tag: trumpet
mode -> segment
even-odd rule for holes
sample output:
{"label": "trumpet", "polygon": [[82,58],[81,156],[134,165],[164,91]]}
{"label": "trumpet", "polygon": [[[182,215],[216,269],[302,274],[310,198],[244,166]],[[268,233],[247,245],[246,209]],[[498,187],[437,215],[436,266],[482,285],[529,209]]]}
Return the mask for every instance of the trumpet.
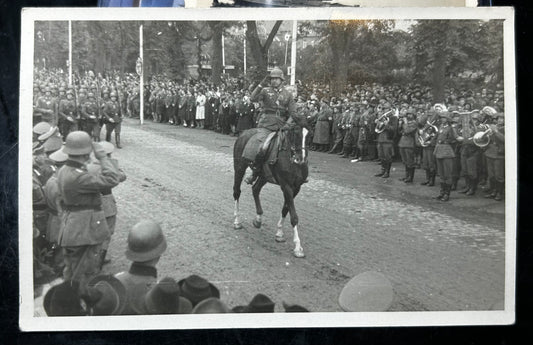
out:
{"label": "trumpet", "polygon": [[490,143],[491,135],[492,137],[493,132],[492,128],[489,128],[484,131],[480,131],[476,132],[472,138],[473,143],[477,146],[481,148],[485,147],[486,146]]}
{"label": "trumpet", "polygon": [[[390,119],[390,115],[388,115],[394,111],[392,109],[382,114],[376,121],[375,133],[382,133],[385,129],[385,127],[388,123]],[[394,114],[392,115],[397,117],[399,116],[398,109],[396,109]]]}

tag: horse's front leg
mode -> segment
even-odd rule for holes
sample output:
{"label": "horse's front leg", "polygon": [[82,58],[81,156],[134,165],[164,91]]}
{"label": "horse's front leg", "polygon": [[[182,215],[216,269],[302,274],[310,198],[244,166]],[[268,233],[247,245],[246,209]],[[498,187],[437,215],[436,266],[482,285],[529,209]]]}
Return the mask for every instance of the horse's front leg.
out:
{"label": "horse's front leg", "polygon": [[241,185],[247,166],[243,164],[241,160],[236,160],[234,163],[235,169],[233,191],[233,196],[235,201],[234,208],[234,229],[242,229],[242,224],[239,215],[239,201],[241,193],[240,185]]}
{"label": "horse's front leg", "polygon": [[285,201],[283,205],[281,217],[277,224],[277,231],[275,236],[275,240],[278,242],[285,242],[285,239],[283,229],[283,225],[287,215],[289,211],[289,207]]}
{"label": "horse's front leg", "polygon": [[261,176],[260,176],[254,184],[252,188],[253,196],[255,202],[256,210],[256,216],[253,222],[254,227],[259,228],[261,227],[262,223],[262,219],[263,211],[261,206],[260,197],[259,197],[261,190],[266,183],[267,182],[265,178]]}
{"label": "horse's front leg", "polygon": [[290,215],[291,224],[293,228],[293,234],[294,232],[293,241],[295,246],[293,252],[294,256],[302,259],[305,255],[301,243],[298,232],[298,215],[297,215],[294,203],[294,198],[297,193],[298,192],[294,193],[291,187],[285,185],[282,189],[284,194],[285,202],[288,207]]}

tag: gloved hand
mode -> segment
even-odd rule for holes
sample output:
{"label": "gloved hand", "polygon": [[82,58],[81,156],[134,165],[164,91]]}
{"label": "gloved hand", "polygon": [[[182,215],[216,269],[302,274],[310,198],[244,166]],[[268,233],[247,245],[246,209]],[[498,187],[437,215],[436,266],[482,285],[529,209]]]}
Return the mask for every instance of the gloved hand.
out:
{"label": "gloved hand", "polygon": [[101,159],[105,157],[107,157],[107,155],[101,144],[97,143],[98,142],[93,142],[92,145],[95,157],[100,160]]}

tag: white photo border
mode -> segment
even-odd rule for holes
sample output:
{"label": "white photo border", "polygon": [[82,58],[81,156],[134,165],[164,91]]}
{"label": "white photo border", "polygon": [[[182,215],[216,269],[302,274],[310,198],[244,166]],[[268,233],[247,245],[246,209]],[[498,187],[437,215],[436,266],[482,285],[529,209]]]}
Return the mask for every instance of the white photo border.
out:
{"label": "white photo border", "polygon": [[[19,121],[19,265],[20,302],[19,326],[22,331],[67,331],[100,330],[251,328],[354,327],[471,325],[500,325],[513,324],[515,320],[516,229],[517,219],[517,125],[515,61],[514,9],[509,7],[469,8],[330,8],[224,8],[202,9],[164,8],[26,8],[22,10]],[[31,182],[32,150],[31,134],[32,122],[32,98],[34,43],[34,21],[77,20],[118,21],[133,20],[190,21],[199,20],[206,21],[222,19],[230,21],[249,20],[316,20],[349,19],[367,20],[378,19],[408,20],[425,19],[477,19],[482,20],[503,19],[504,53],[504,79],[506,140],[505,151],[506,186],[505,225],[505,306],[503,311],[392,312],[371,313],[331,312],[254,314],[172,315],[84,317],[34,317],[34,306],[32,276],[32,191]]]}

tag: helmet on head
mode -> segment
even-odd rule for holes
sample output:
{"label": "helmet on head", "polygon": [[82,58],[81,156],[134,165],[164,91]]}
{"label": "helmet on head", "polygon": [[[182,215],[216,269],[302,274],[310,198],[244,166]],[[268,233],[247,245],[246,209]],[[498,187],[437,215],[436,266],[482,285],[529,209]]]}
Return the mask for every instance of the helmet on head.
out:
{"label": "helmet on head", "polygon": [[166,240],[161,228],[158,224],[150,220],[144,220],[134,225],[129,233],[127,243],[128,241],[128,247],[125,253],[126,256],[129,260],[137,262],[143,262],[155,259],[161,256],[162,253],[166,250],[167,246]]}
{"label": "helmet on head", "polygon": [[73,155],[83,155],[88,154],[92,152],[92,140],[88,133],[81,131],[75,131],[70,133],[69,133],[66,139],[65,145],[63,149],[66,154]]}
{"label": "helmet on head", "polygon": [[87,95],[87,98],[95,98],[95,94],[93,92],[89,92]]}
{"label": "helmet on head", "polygon": [[115,92],[111,92],[110,95],[110,97],[117,97],[117,93]]}
{"label": "helmet on head", "polygon": [[270,74],[270,78],[281,78],[279,79],[284,80],[283,72],[280,68],[276,67],[272,69]]}

